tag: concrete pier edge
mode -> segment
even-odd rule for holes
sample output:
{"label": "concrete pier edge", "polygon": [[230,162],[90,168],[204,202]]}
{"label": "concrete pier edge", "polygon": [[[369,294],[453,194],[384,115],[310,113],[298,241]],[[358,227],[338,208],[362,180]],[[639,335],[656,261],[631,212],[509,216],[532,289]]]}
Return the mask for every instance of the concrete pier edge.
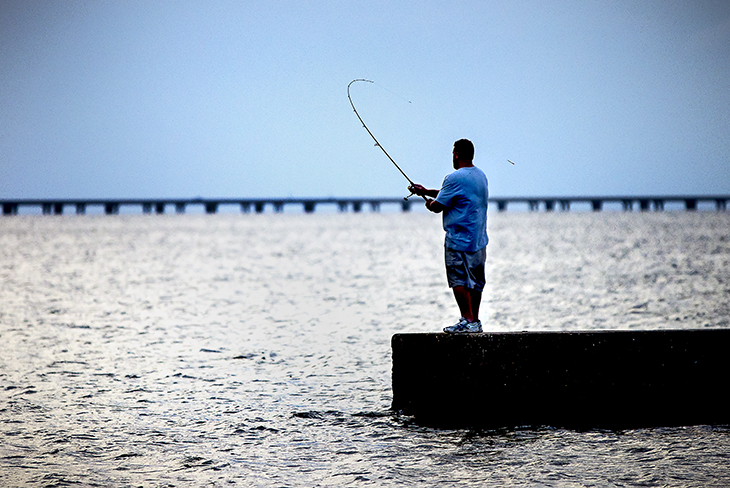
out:
{"label": "concrete pier edge", "polygon": [[548,332],[518,332],[451,335],[442,333],[396,334],[392,337],[393,368],[392,372],[393,410],[414,416],[418,423],[429,426],[451,428],[473,427],[496,428],[530,426],[547,426],[577,428],[627,428],[730,423],[730,404],[727,393],[730,368],[730,329]]}

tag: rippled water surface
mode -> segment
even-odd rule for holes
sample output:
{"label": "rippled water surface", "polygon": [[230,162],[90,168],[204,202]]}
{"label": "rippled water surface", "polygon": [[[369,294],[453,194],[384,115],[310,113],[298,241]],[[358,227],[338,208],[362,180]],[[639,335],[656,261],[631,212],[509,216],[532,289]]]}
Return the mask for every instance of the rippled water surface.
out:
{"label": "rippled water surface", "polygon": [[[730,485],[730,429],[724,426],[580,432],[546,427],[491,431],[429,429],[390,410],[391,336],[397,332],[431,332],[453,323],[459,314],[444,280],[442,249],[443,235],[438,217],[417,213],[81,216],[0,216],[0,478],[3,486],[393,486],[413,485],[482,486],[721,486]],[[487,331],[691,328],[730,327],[730,213],[506,213],[489,215],[488,283],[482,317]],[[454,405],[454,414],[470,415],[468,406]]]}

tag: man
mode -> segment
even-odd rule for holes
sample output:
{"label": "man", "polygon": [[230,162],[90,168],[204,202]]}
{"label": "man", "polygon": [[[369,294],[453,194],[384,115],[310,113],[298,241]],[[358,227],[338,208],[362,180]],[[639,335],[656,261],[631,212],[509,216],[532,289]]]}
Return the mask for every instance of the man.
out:
{"label": "man", "polygon": [[445,242],[445,260],[448,282],[451,287],[462,317],[455,325],[444,328],[445,333],[471,333],[482,332],[482,326],[478,316],[485,280],[486,249],[488,242],[487,230],[488,182],[485,173],[473,165],[474,147],[471,141],[462,138],[454,143],[453,154],[453,166],[455,171],[446,176],[440,190],[428,189],[415,183],[408,189],[417,195],[427,197],[426,206],[433,213],[443,213],[443,227],[446,233]]}

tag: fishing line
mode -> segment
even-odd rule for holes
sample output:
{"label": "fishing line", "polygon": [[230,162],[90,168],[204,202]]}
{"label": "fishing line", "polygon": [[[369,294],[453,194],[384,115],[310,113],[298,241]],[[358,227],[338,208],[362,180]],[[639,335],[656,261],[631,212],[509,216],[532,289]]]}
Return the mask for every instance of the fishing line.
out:
{"label": "fishing line", "polygon": [[410,100],[403,96],[383,86],[373,81],[370,82],[376,85],[377,85],[382,89],[403,100],[408,102],[409,104],[413,103]]}
{"label": "fishing line", "polygon": [[[350,94],[350,87],[353,83],[360,82],[375,83],[374,81],[366,79],[355,79],[348,84],[347,89],[348,98],[355,113],[365,129],[375,142],[375,146],[379,147],[383,152],[409,183],[409,192],[411,187],[414,183],[406,174],[382,146],[374,135],[367,126],[355,107]],[[410,195],[403,198],[406,200],[411,196],[415,194],[411,191]],[[404,98],[387,89],[386,90],[401,98]],[[421,196],[426,200],[427,200],[425,196]],[[407,101],[411,104],[410,100]]]}

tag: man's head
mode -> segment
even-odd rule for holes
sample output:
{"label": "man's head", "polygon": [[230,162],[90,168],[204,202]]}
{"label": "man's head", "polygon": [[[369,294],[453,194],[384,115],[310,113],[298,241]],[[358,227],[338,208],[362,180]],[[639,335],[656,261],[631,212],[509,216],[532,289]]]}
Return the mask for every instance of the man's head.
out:
{"label": "man's head", "polygon": [[474,147],[472,142],[467,139],[461,139],[454,142],[453,155],[453,161],[454,169],[462,166],[470,166],[472,163],[474,155]]}

